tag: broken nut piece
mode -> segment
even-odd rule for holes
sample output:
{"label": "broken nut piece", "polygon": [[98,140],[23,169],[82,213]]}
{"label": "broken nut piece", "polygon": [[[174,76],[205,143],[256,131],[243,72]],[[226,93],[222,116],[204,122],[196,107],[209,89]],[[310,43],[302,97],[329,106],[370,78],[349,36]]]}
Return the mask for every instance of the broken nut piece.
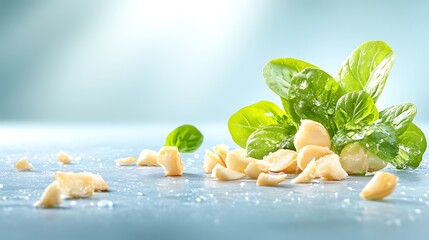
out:
{"label": "broken nut piece", "polygon": [[281,172],[294,173],[296,170],[296,160],[297,154],[295,151],[291,150],[284,149],[280,149],[270,154],[263,159],[270,165],[269,170],[273,172]]}
{"label": "broken nut piece", "polygon": [[147,149],[144,149],[140,154],[137,160],[137,166],[156,166],[158,165],[157,161],[157,157],[158,153],[155,151]]}
{"label": "broken nut piece", "polygon": [[222,159],[218,155],[207,149],[205,153],[204,164],[203,166],[204,172],[209,173],[213,172],[212,171],[212,170],[216,164],[220,164],[225,167],[227,167],[226,166]]}
{"label": "broken nut piece", "polygon": [[339,160],[339,156],[336,154],[329,154],[331,155],[326,155],[322,157],[315,161],[317,174],[320,177],[329,180],[342,180],[348,177],[348,176],[347,172],[343,169]]}
{"label": "broken nut piece", "polygon": [[159,151],[157,159],[158,164],[163,167],[165,174],[165,176],[181,176],[185,167],[184,163],[182,162],[180,154],[177,147],[173,146],[163,146]]}
{"label": "broken nut piece", "polygon": [[301,120],[301,124],[294,138],[294,145],[298,153],[304,146],[313,145],[330,148],[331,146],[331,141],[329,133],[326,129],[321,123],[310,120]]}
{"label": "broken nut piece", "polygon": [[229,147],[227,145],[223,144],[219,144],[213,147],[214,152],[218,155],[224,164],[225,166],[226,157],[228,153],[229,149]]}
{"label": "broken nut piece", "polygon": [[33,167],[34,166],[30,163],[29,162],[27,157],[24,157],[20,159],[16,162],[15,167],[20,171],[28,171],[32,169]]}
{"label": "broken nut piece", "polygon": [[328,148],[314,145],[307,145],[302,148],[298,153],[297,158],[297,162],[298,166],[302,171],[312,159],[316,159],[316,160],[323,156],[334,153]]}
{"label": "broken nut piece", "polygon": [[242,178],[245,177],[245,174],[231,169],[225,167],[220,164],[216,164],[212,171],[212,172],[211,176],[216,178],[221,181],[228,181],[237,180]]}
{"label": "broken nut piece", "polygon": [[80,174],[83,174],[92,177],[92,179],[94,186],[94,191],[99,192],[104,192],[109,190],[109,186],[105,180],[103,179],[101,175],[92,173],[90,172],[84,172]]}
{"label": "broken nut piece", "polygon": [[308,183],[310,182],[317,177],[315,158],[308,163],[306,167],[298,176],[291,180],[291,183]]}
{"label": "broken nut piece", "polygon": [[124,158],[120,158],[115,160],[116,164],[119,166],[125,166],[133,164],[137,162],[137,159],[134,157],[128,157]]}
{"label": "broken nut piece", "polygon": [[275,175],[273,174],[261,173],[257,179],[256,185],[261,186],[274,186],[279,184],[285,180],[287,176],[286,174],[282,173]]}
{"label": "broken nut piece", "polygon": [[72,158],[71,156],[62,151],[61,151],[57,154],[57,158],[58,162],[59,162],[63,164],[69,164],[71,162]]}
{"label": "broken nut piece", "polygon": [[237,171],[244,174],[244,170],[247,166],[252,160],[251,158],[246,157],[246,150],[244,149],[234,149],[236,150],[229,151],[227,155],[226,156],[225,162],[227,168]]}
{"label": "broken nut piece", "polygon": [[55,179],[58,183],[62,191],[67,195],[72,198],[84,198],[91,197],[95,190],[95,184],[92,176],[85,173],[61,172],[57,172],[55,175]]}
{"label": "broken nut piece", "polygon": [[267,163],[263,160],[252,160],[254,161],[250,162],[244,170],[244,173],[249,177],[253,179],[257,179],[261,173],[268,173],[269,171],[269,164]]}
{"label": "broken nut piece", "polygon": [[45,189],[42,195],[40,200],[33,205],[36,207],[45,207],[47,208],[59,206],[61,202],[61,190],[59,186],[58,182],[54,181],[54,182],[48,185]]}
{"label": "broken nut piece", "polygon": [[360,197],[365,199],[372,200],[380,200],[386,197],[392,193],[395,188],[397,182],[399,178],[396,176],[392,174],[384,172],[377,172],[373,177],[363,189],[360,194]]}

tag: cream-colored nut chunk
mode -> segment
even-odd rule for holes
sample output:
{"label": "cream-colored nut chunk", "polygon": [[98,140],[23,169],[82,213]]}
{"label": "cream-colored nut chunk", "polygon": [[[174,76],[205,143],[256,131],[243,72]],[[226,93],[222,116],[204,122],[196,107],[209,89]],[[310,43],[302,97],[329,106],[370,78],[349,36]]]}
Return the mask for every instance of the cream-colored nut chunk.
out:
{"label": "cream-colored nut chunk", "polygon": [[312,159],[316,159],[316,160],[323,156],[334,153],[328,148],[314,145],[307,145],[302,148],[298,153],[297,158],[297,162],[298,166],[302,171]]}
{"label": "cream-colored nut chunk", "polygon": [[212,171],[212,170],[216,164],[220,164],[225,167],[226,167],[225,163],[222,160],[218,155],[207,149],[205,152],[204,164],[203,165],[204,172],[209,173],[213,172]]}
{"label": "cream-colored nut chunk", "polygon": [[378,171],[386,167],[387,166],[387,162],[384,161],[376,155],[367,150],[367,157],[368,167],[367,172],[371,172]]}
{"label": "cream-colored nut chunk", "polygon": [[269,171],[269,164],[267,163],[263,160],[252,160],[254,161],[250,162],[244,170],[245,175],[253,179],[257,179],[261,173],[268,173]]}
{"label": "cream-colored nut chunk", "polygon": [[244,174],[244,170],[252,160],[252,158],[246,157],[246,150],[244,149],[234,149],[236,150],[229,151],[225,158],[226,167],[232,170],[237,171]]}
{"label": "cream-colored nut chunk", "polygon": [[308,163],[306,167],[298,176],[291,180],[291,183],[308,183],[310,182],[317,177],[315,158]]}
{"label": "cream-colored nut chunk", "polygon": [[155,151],[147,149],[146,149],[142,151],[141,152],[137,160],[137,166],[156,166],[158,165],[157,161],[157,157],[158,153]]}
{"label": "cream-colored nut chunk", "polygon": [[80,174],[83,174],[92,177],[92,179],[94,186],[94,191],[99,192],[104,192],[109,190],[109,186],[106,181],[105,181],[101,175],[92,173],[90,172],[84,172]]}
{"label": "cream-colored nut chunk", "polygon": [[284,149],[280,149],[275,152],[271,153],[264,158],[265,161],[270,165],[269,170],[273,172],[295,172],[296,168],[296,160],[297,154],[295,151],[291,150]]}
{"label": "cream-colored nut chunk", "polygon": [[368,167],[367,156],[367,150],[358,143],[356,142],[346,145],[342,150],[340,156],[340,162],[343,168],[347,173],[352,175],[355,174],[365,174],[367,171]]}
{"label": "cream-colored nut chunk", "polygon": [[229,147],[227,145],[223,144],[219,144],[213,147],[214,152],[218,155],[224,164],[225,166],[226,157],[228,153],[229,149]]}
{"label": "cream-colored nut chunk", "polygon": [[47,186],[44,191],[42,195],[40,200],[33,205],[36,207],[46,207],[46,208],[59,206],[61,203],[61,190],[59,186],[58,182],[54,181],[54,182]]}
{"label": "cream-colored nut chunk", "polygon": [[16,162],[15,167],[20,171],[28,171],[32,169],[33,167],[34,166],[30,163],[29,162],[27,157],[24,157],[20,159]]}
{"label": "cream-colored nut chunk", "polygon": [[328,132],[324,126],[320,123],[310,120],[301,120],[301,124],[294,138],[294,145],[298,153],[304,146],[310,145],[314,145],[329,148],[331,147],[331,141],[330,136]]}
{"label": "cream-colored nut chunk", "polygon": [[287,176],[286,174],[282,173],[275,175],[273,174],[261,173],[257,179],[256,185],[261,186],[274,186],[279,184],[285,180]]}
{"label": "cream-colored nut chunk", "polygon": [[65,194],[72,198],[84,198],[91,197],[95,190],[95,186],[94,182],[93,177],[89,175],[84,173],[62,172],[57,172],[55,175],[55,180],[58,182],[61,189]]}
{"label": "cream-colored nut chunk", "polygon": [[134,157],[127,157],[123,158],[120,158],[115,160],[116,164],[119,166],[126,166],[131,165],[137,162],[137,159]]}
{"label": "cream-colored nut chunk", "polygon": [[315,161],[317,174],[318,176],[328,180],[342,180],[348,177],[348,175],[344,169],[343,169],[339,160],[339,156],[336,154],[329,154],[331,155],[326,155],[322,157]]}
{"label": "cream-colored nut chunk", "polygon": [[183,173],[184,168],[185,170],[185,165],[182,161],[180,154],[177,147],[173,146],[163,146],[159,151],[157,159],[158,164],[163,167],[165,174],[165,176],[181,176]]}
{"label": "cream-colored nut chunk", "polygon": [[228,181],[237,180],[242,178],[245,177],[245,174],[231,169],[225,167],[220,164],[216,164],[212,171],[212,172],[211,176],[216,178],[221,181]]}
{"label": "cream-colored nut chunk", "polygon": [[68,164],[72,161],[72,157],[69,155],[62,151],[61,151],[57,154],[57,158],[58,162],[62,163],[63,164]]}
{"label": "cream-colored nut chunk", "polygon": [[363,189],[360,194],[360,197],[370,200],[380,200],[386,197],[392,193],[395,188],[396,184],[398,180],[398,177],[392,174],[384,172],[377,172],[373,177]]}

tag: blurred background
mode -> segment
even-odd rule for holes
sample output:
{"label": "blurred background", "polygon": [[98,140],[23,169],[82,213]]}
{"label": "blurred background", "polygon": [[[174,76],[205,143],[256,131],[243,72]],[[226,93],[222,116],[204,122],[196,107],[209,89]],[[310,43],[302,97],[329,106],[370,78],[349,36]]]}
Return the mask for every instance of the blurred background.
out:
{"label": "blurred background", "polygon": [[229,116],[241,107],[263,99],[279,102],[277,97],[265,84],[262,74],[263,65],[272,58],[293,57],[313,63],[335,76],[339,67],[351,51],[366,40],[385,40],[396,52],[396,61],[378,105],[380,109],[397,103],[410,102],[417,104],[419,111],[416,121],[423,122],[429,118],[427,87],[428,74],[427,59],[429,52],[429,1],[318,1],[314,0],[286,1],[230,1],[226,0],[206,1],[193,0],[171,1],[162,0],[144,1],[86,1],[80,0],[68,1],[45,0],[41,1],[0,1],[0,122],[109,123],[226,123]]}

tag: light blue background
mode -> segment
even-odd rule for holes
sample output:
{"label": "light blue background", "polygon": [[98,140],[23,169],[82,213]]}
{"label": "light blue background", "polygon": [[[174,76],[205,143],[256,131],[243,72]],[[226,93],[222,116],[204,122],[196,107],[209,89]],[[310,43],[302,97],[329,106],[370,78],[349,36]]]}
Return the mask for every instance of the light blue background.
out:
{"label": "light blue background", "polygon": [[378,39],[386,41],[396,52],[396,61],[383,94],[378,103],[379,108],[403,102],[415,102],[419,109],[417,121],[425,122],[429,114],[427,107],[428,96],[427,92],[429,44],[429,1],[229,1],[225,0],[211,1],[186,0],[180,1],[32,1],[0,2],[0,121],[77,122],[126,122],[141,123],[164,122],[172,123],[225,122],[232,113],[241,107],[263,99],[279,102],[276,95],[269,90],[262,77],[262,68],[268,60],[280,57],[294,57],[316,64],[335,76],[339,66],[352,50],[366,40]]}

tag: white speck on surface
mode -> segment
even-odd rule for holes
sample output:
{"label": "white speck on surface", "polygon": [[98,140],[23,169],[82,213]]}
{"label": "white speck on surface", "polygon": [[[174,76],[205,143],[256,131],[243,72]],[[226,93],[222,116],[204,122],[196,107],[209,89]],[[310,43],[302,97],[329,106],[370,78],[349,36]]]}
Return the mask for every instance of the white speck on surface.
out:
{"label": "white speck on surface", "polygon": [[413,211],[417,214],[421,214],[422,210],[421,212],[421,209],[418,209],[418,208]]}
{"label": "white speck on surface", "polygon": [[138,192],[137,195],[139,196],[143,196],[143,193],[142,192]]}
{"label": "white speck on surface", "polygon": [[3,184],[0,184],[0,189],[1,189],[5,186]]}
{"label": "white speck on surface", "polygon": [[97,202],[97,207],[102,208],[112,208],[114,205],[112,201],[108,200],[101,200]]}

